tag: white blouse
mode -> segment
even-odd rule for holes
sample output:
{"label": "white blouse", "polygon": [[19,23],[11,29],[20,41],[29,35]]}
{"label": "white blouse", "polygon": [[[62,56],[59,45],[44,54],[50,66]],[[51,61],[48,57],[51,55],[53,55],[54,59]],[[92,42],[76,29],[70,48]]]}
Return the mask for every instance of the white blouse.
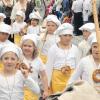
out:
{"label": "white blouse", "polygon": [[61,70],[61,69],[65,64],[71,66],[72,70],[74,67],[75,69],[80,59],[80,53],[78,48],[74,45],[71,45],[73,46],[69,49],[65,49],[65,50],[58,47],[56,43],[55,45],[52,46],[48,52],[48,60],[46,66],[46,70],[49,82],[50,82],[52,74],[53,69]]}
{"label": "white blouse", "polygon": [[26,22],[20,22],[22,23],[14,22],[12,25],[12,33],[19,33],[21,30],[22,29],[27,25]]}
{"label": "white blouse", "polygon": [[[69,84],[72,83],[78,79],[79,77],[83,80],[88,81],[91,85],[95,86],[95,87],[100,93],[100,83],[97,83],[97,84],[93,82],[92,75],[95,69],[100,69],[100,64],[97,66],[95,63],[92,55],[88,55],[90,56],[87,56],[80,60],[80,61],[76,70],[72,75],[69,81]],[[99,87],[99,91],[98,89]]]}
{"label": "white blouse", "polygon": [[18,72],[14,75],[6,77],[1,74],[0,75],[0,100],[24,100],[24,85],[28,86],[32,91],[38,94],[40,93],[40,91],[39,87],[35,81],[31,79],[33,78],[29,77],[26,79],[25,79],[20,71],[16,71]]}

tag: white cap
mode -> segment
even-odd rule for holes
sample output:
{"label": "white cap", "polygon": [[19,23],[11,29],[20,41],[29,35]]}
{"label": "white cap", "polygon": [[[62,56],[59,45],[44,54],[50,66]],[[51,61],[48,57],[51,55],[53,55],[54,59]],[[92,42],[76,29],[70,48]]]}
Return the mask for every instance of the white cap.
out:
{"label": "white cap", "polygon": [[18,15],[24,18],[22,19],[25,19],[25,13],[23,11],[19,10],[20,11],[17,11],[16,15]]}
{"label": "white cap", "polygon": [[13,52],[19,57],[17,58],[21,58],[22,54],[22,52],[21,48],[20,48],[16,45],[12,44],[8,44],[10,45],[7,45],[1,48],[0,53],[0,59],[5,53],[9,52]]}
{"label": "white cap", "polygon": [[23,36],[22,36],[20,44],[22,45],[24,41],[28,40],[32,40],[34,43],[36,47],[38,43],[38,39],[39,39],[37,35],[35,34],[28,34]]}
{"label": "white cap", "polygon": [[11,34],[11,26],[4,23],[0,24],[0,32]]}
{"label": "white cap", "polygon": [[52,22],[53,22],[58,26],[62,25],[61,24],[57,17],[58,16],[52,15],[48,15],[46,19],[47,22],[51,21]]}
{"label": "white cap", "polygon": [[82,31],[85,30],[86,30],[90,32],[94,32],[95,30],[95,24],[93,23],[87,23],[85,24],[78,29]]}
{"label": "white cap", "polygon": [[55,32],[55,35],[67,35],[65,34],[73,35],[73,31],[74,29],[72,25],[68,23],[65,23],[60,26],[59,27]]}
{"label": "white cap", "polygon": [[30,19],[36,19],[41,20],[42,19],[39,13],[40,12],[34,12],[36,11],[32,12],[29,16]]}
{"label": "white cap", "polygon": [[6,18],[6,15],[4,13],[0,13],[0,17]]}

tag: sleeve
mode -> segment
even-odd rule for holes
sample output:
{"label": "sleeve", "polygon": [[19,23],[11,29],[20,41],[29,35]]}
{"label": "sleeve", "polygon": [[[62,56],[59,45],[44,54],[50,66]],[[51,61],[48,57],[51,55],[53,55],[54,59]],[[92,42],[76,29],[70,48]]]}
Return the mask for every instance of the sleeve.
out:
{"label": "sleeve", "polygon": [[84,67],[84,63],[83,62],[85,61],[81,60],[78,65],[78,66],[72,75],[68,82],[68,84],[70,84],[79,79],[81,76],[84,69],[83,65]]}
{"label": "sleeve", "polygon": [[72,8],[71,8],[74,12],[75,6],[75,2],[72,3]]}
{"label": "sleeve", "polygon": [[11,15],[11,19],[14,20],[15,20],[15,18],[17,10],[17,5],[15,5],[12,10]]}
{"label": "sleeve", "polygon": [[46,66],[46,72],[48,80],[48,86],[50,86],[51,79],[52,77],[53,67],[55,56],[55,49],[52,47],[51,47],[48,52],[48,60]]}
{"label": "sleeve", "polygon": [[40,89],[38,84],[29,76],[28,77],[28,78],[24,80],[25,86],[29,87],[34,93],[39,94],[40,94]]}
{"label": "sleeve", "polygon": [[40,69],[40,71],[46,70],[45,69],[45,67],[41,59],[39,57],[38,60],[38,65]]}

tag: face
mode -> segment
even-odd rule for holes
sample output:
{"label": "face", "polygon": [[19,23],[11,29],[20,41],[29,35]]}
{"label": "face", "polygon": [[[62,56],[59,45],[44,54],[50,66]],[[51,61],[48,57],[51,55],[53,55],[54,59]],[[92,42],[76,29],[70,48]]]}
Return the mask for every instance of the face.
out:
{"label": "face", "polygon": [[57,28],[57,25],[53,22],[47,22],[47,30],[49,34],[53,34]]}
{"label": "face", "polygon": [[98,43],[93,43],[92,46],[92,54],[95,60],[96,59],[100,59],[100,52],[98,46],[99,48]]}
{"label": "face", "polygon": [[28,57],[32,57],[33,55],[33,51],[34,53],[35,46],[33,42],[34,41],[29,40],[25,40],[27,41],[24,41],[22,45],[22,49],[24,56]]}
{"label": "face", "polygon": [[83,36],[85,40],[87,40],[91,33],[85,30],[83,30]]}
{"label": "face", "polygon": [[21,22],[23,21],[23,17],[22,17],[18,15],[16,17],[16,21]]}
{"label": "face", "polygon": [[4,69],[7,71],[13,71],[11,70],[15,69],[16,66],[18,62],[18,58],[16,54],[12,52],[8,52],[6,53],[2,56],[1,60],[4,66]]}
{"label": "face", "polygon": [[33,26],[37,26],[39,22],[39,20],[37,19],[31,19],[31,25]]}
{"label": "face", "polygon": [[8,39],[9,35],[8,33],[0,33],[0,41],[3,42],[4,42]]}
{"label": "face", "polygon": [[60,41],[62,45],[66,45],[65,46],[70,44],[72,39],[72,35],[67,34],[65,35],[61,35],[60,37]]}

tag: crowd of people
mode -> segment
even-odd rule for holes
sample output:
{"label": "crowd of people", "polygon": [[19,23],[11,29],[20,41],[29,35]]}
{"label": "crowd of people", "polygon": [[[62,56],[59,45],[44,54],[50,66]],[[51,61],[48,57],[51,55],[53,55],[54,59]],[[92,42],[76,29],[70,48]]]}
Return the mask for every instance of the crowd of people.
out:
{"label": "crowd of people", "polygon": [[[81,81],[89,85],[83,85],[86,87],[80,87],[81,91],[77,91],[80,95],[80,96],[76,94],[77,100],[84,100],[84,95],[89,99],[89,92],[91,95],[91,89],[94,94],[91,100],[98,100],[100,93],[100,55],[99,46],[96,35],[96,28],[92,17],[92,0],[50,0],[46,1],[38,0],[0,0],[0,100],[39,100],[40,96],[44,100],[51,94],[55,94],[59,92],[65,91],[66,88],[77,82],[81,83]],[[45,12],[45,17],[41,15],[39,8],[44,1],[46,7]],[[59,100],[64,100],[72,95],[65,94],[64,97],[59,98]],[[97,0],[97,4],[98,14],[99,15],[100,4],[100,0]],[[78,37],[79,39],[81,35],[81,40],[76,45],[75,41]],[[83,88],[88,90],[88,92],[81,94]],[[73,99],[67,99],[70,100],[75,100]],[[81,99],[77,99],[81,97]],[[85,94],[88,93],[88,95]]]}

